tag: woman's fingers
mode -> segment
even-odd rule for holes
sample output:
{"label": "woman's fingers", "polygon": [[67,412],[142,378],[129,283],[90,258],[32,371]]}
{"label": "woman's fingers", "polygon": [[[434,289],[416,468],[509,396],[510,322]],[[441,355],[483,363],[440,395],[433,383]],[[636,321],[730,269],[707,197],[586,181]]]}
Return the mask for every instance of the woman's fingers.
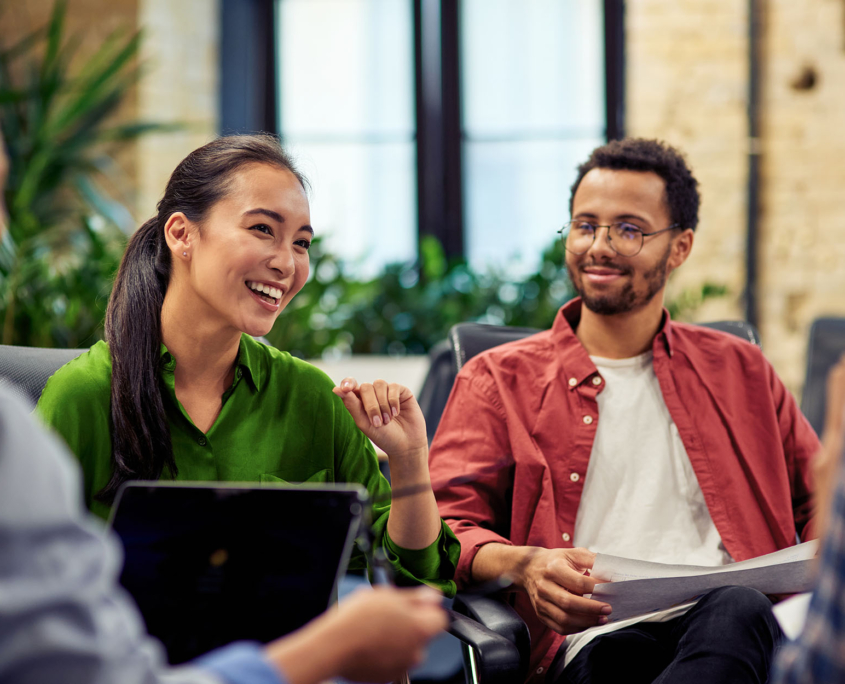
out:
{"label": "woman's fingers", "polygon": [[377,428],[381,427],[383,423],[382,412],[380,408],[378,400],[374,386],[369,383],[362,383],[358,389],[358,393],[366,413],[372,425]]}
{"label": "woman's fingers", "polygon": [[368,422],[374,427],[378,428],[388,423],[400,414],[402,402],[409,398],[413,398],[413,394],[405,387],[396,383],[388,383],[380,378],[372,383],[365,383],[359,384],[355,378],[347,377],[334,390],[335,394],[341,397],[348,406],[346,399],[347,394],[355,395],[360,401],[362,410],[366,415]]}
{"label": "woman's fingers", "polygon": [[352,377],[345,377],[341,382],[339,386],[341,390],[345,392],[354,391],[358,389],[358,383],[356,379]]}
{"label": "woman's fingers", "polygon": [[361,400],[355,391],[349,390],[345,391],[340,387],[334,387],[333,392],[340,397],[358,427],[362,429],[366,425],[370,425],[370,419],[366,412]]}
{"label": "woman's fingers", "polygon": [[383,380],[379,379],[372,384],[381,415],[383,425],[389,423],[391,419],[391,409],[389,401],[389,384]]}
{"label": "woman's fingers", "polygon": [[400,396],[402,387],[395,383],[390,383],[388,386],[388,390],[387,395],[391,416],[394,417],[398,416],[400,411]]}

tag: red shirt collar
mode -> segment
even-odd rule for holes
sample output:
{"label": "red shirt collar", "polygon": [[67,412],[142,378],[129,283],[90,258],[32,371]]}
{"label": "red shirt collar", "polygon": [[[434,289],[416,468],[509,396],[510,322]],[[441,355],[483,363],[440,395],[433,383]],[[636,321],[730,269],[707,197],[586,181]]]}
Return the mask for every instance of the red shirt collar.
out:
{"label": "red shirt collar", "polygon": [[[567,377],[563,379],[569,389],[573,389],[598,372],[575,333],[581,316],[582,301],[580,297],[576,297],[564,305],[559,311],[552,328],[552,336],[556,347],[561,356],[562,366]],[[662,344],[667,354],[671,357],[673,353],[673,336],[672,325],[668,310],[664,308],[660,327],[654,339],[653,348],[654,353],[658,351],[657,347]]]}

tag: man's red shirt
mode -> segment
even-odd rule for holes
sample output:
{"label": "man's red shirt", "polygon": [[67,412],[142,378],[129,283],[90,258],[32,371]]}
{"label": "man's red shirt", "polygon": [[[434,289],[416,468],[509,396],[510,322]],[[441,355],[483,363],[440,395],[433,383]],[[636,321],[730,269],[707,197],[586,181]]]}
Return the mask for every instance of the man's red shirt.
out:
{"label": "man's red shirt", "polygon": [[[430,468],[440,512],[459,538],[462,548],[456,579],[459,588],[470,585],[472,562],[479,548],[488,542],[569,549],[599,418],[597,398],[604,382],[575,333],[582,303],[576,298],[561,309],[552,329],[487,351],[470,360],[458,375],[430,451]],[[738,337],[699,326],[671,322],[667,312],[653,343],[653,365],[668,410],[679,432],[722,542],[734,560],[739,561],[780,550],[812,536],[810,462],[820,446],[817,436],[758,347]],[[516,592],[513,603],[530,628],[532,642],[531,677],[541,680],[563,639],[538,621],[526,593]]]}

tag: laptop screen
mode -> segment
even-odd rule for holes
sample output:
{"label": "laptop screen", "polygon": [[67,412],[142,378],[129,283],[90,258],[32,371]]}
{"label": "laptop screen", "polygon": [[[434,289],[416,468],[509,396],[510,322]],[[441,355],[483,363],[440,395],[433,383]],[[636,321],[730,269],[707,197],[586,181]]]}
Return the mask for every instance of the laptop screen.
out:
{"label": "laptop screen", "polygon": [[143,483],[129,483],[121,492],[113,510],[111,524],[125,547],[125,566],[120,581],[138,603],[150,634],[163,641],[171,664],[179,664],[229,642],[246,639],[267,642],[295,630],[324,611],[335,598],[337,582],[344,572],[363,517],[367,494],[363,488],[344,485],[320,488],[208,484]]}

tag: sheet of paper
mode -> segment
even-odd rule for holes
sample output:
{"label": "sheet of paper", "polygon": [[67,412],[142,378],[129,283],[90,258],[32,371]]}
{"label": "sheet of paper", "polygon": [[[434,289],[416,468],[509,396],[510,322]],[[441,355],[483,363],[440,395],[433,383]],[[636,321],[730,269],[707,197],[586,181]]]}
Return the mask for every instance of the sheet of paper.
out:
{"label": "sheet of paper", "polygon": [[817,545],[814,541],[754,559],[726,566],[710,567],[671,565],[644,562],[598,554],[592,573],[595,577],[612,578],[609,582],[597,585],[591,597],[608,603],[614,608],[609,620],[613,622],[670,608],[697,598],[710,590],[725,586],[742,586],[754,588],[765,594],[799,593],[811,590],[813,582],[813,558]]}
{"label": "sheet of paper", "polygon": [[813,540],[749,560],[722,566],[673,565],[636,560],[598,553],[590,575],[605,582],[615,582],[666,577],[681,577],[765,567],[795,561],[812,559],[816,554],[818,547],[818,540]]}

